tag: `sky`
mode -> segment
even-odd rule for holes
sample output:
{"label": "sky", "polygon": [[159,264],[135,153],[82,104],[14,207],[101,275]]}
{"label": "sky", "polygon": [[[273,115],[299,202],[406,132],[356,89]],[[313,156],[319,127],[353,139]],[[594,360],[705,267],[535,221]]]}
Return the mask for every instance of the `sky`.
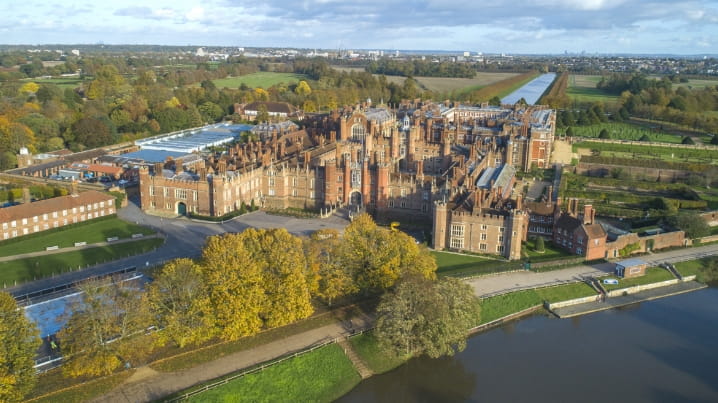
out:
{"label": "sky", "polygon": [[1,0],[0,5],[0,44],[141,44],[211,46],[318,48],[323,49],[387,49],[442,50],[519,54],[573,53],[718,54],[718,0],[451,0],[188,0]]}

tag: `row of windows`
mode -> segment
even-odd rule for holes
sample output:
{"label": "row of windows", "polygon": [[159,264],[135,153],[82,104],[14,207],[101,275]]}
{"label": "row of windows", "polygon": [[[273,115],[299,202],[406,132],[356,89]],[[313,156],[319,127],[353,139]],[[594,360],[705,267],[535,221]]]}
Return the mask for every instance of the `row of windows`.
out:
{"label": "row of windows", "polygon": [[[103,208],[102,210],[87,214],[88,215],[83,214],[79,216],[79,221],[83,221],[94,218],[105,216],[105,211]],[[3,233],[3,239],[7,239],[19,236],[17,230],[12,231]],[[31,228],[33,232],[41,232],[40,225],[35,225]],[[30,228],[26,227],[22,229],[22,235],[26,235],[30,233]],[[49,223],[42,223],[42,230],[48,230],[50,227]],[[60,226],[60,221],[52,221],[52,227],[56,228]],[[62,219],[62,225],[68,225],[68,219]],[[78,222],[78,217],[74,216],[76,217],[72,217],[72,223]],[[107,212],[109,214],[113,214],[113,209],[108,209]],[[5,230],[7,230],[7,223],[4,223],[3,228]]]}
{"label": "row of windows", "polygon": [[[85,210],[89,211],[95,209],[104,209],[105,205],[105,201],[99,203],[89,204],[85,206],[79,206],[79,212],[85,212]],[[60,212],[56,211],[49,214],[47,213],[41,215],[43,221],[47,221],[50,217],[53,218],[58,218],[60,214],[64,217],[68,216],[69,210],[65,209]],[[3,223],[3,229],[8,229],[8,226],[15,228],[18,226],[17,220],[14,220],[9,223]],[[32,216],[32,222],[35,223],[39,222],[40,216]],[[24,217],[21,221],[21,225],[27,225],[29,219]],[[77,214],[78,208],[76,207],[71,210],[72,214]],[[108,206],[112,203],[108,201]]]}

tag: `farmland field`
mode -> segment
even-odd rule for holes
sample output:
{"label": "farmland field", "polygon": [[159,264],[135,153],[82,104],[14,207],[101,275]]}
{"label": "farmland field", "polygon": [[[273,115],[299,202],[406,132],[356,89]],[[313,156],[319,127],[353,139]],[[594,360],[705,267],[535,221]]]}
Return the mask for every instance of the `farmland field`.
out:
{"label": "farmland field", "polygon": [[569,84],[567,92],[567,95],[577,101],[582,102],[594,102],[598,101],[605,102],[613,102],[617,100],[619,96],[612,95],[596,88],[596,84],[600,81],[601,77],[596,75],[572,75],[569,78]]}
{"label": "farmland field", "polygon": [[[672,83],[673,90],[679,87],[685,87],[691,89],[700,89],[704,88],[708,86],[714,86],[718,85],[718,80],[714,79],[688,79],[688,82],[682,83]],[[650,78],[659,79],[663,78],[663,76],[655,75],[651,75]]]}
{"label": "farmland field", "polygon": [[[474,78],[433,77],[414,77],[421,86],[426,89],[435,92],[447,92],[456,91],[460,93],[475,91],[483,87],[514,76],[518,75],[518,73],[494,72],[478,72]],[[336,70],[346,72],[362,72],[366,70],[362,67],[331,66]],[[406,77],[400,76],[386,76],[388,82],[398,84],[402,84]]]}
{"label": "farmland field", "polygon": [[47,79],[37,78],[22,80],[23,81],[31,81],[36,83],[40,85],[45,84],[54,84],[64,90],[68,88],[73,89],[79,86],[83,83],[83,79],[76,77],[69,77],[65,78],[49,78]]}
{"label": "farmland field", "polygon": [[254,73],[237,77],[231,77],[220,79],[212,80],[217,88],[222,88],[226,87],[231,88],[238,88],[241,84],[245,84],[251,88],[267,88],[280,83],[292,84],[308,78],[304,75],[291,73],[261,72]]}

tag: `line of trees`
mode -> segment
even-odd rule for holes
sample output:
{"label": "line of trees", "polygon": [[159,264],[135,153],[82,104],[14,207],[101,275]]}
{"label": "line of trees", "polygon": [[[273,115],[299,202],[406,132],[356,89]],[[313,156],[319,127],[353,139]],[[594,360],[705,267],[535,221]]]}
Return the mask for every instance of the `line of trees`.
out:
{"label": "line of trees", "polygon": [[383,58],[379,60],[370,62],[365,68],[368,73],[410,77],[410,76],[429,77],[448,77],[473,78],[476,74],[476,68],[473,64],[467,63],[455,63],[446,61],[442,62],[435,62],[423,60],[416,60],[406,61]]}
{"label": "line of trees", "polygon": [[[66,326],[58,336],[65,357],[63,373],[70,377],[103,375],[110,373],[128,363],[134,364],[147,359],[153,348],[168,345],[183,347],[202,343],[212,339],[232,340],[257,334],[261,330],[281,326],[309,317],[314,311],[313,301],[317,299],[331,305],[341,298],[359,295],[370,296],[382,294],[406,277],[413,276],[431,281],[435,280],[436,263],[425,247],[418,245],[407,234],[378,227],[368,215],[361,215],[346,228],[343,236],[332,230],[321,230],[304,239],[292,235],[283,229],[258,230],[250,229],[238,234],[226,234],[208,238],[200,260],[180,259],[169,262],[156,273],[146,292],[130,282],[95,281],[84,284],[82,301],[75,306]],[[147,332],[152,326],[160,330]]]}

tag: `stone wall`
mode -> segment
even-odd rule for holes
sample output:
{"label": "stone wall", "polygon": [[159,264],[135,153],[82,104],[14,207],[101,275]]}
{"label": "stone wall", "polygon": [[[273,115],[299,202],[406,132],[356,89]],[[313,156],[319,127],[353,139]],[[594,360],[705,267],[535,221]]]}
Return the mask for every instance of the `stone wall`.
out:
{"label": "stone wall", "polygon": [[607,297],[614,297],[621,296],[625,293],[627,294],[631,294],[651,289],[658,288],[679,283],[682,280],[675,279],[660,282],[641,285],[619,289],[614,290],[607,292]]}

